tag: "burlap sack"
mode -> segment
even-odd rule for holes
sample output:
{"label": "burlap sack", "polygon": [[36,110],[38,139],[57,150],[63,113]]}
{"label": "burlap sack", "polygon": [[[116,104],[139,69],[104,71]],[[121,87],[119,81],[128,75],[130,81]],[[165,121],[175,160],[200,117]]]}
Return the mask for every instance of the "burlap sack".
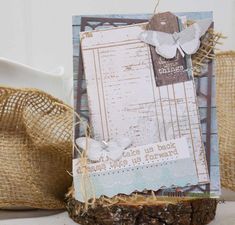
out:
{"label": "burlap sack", "polygon": [[64,208],[64,195],[71,184],[72,178],[66,171],[71,171],[72,161],[73,114],[71,110],[60,101],[47,94],[37,90],[23,90],[0,87],[0,208],[25,207],[29,207],[49,209],[55,209]]}
{"label": "burlap sack", "polygon": [[235,191],[235,52],[225,52],[217,54],[216,58],[217,70],[217,103],[218,115],[219,137],[220,161],[221,182],[223,187],[227,188],[231,190]]}

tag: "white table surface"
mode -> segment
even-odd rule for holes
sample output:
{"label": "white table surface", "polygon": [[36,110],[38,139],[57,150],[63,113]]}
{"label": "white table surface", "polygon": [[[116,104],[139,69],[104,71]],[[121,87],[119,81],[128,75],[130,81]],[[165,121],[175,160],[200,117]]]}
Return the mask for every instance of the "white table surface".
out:
{"label": "white table surface", "polygon": [[[36,210],[33,210],[29,211],[0,211],[0,225],[73,225],[77,224],[73,222],[69,217],[67,213],[68,212],[58,211],[48,211]],[[235,202],[231,202],[227,201],[225,203],[221,203],[218,205],[216,219],[209,224],[210,225],[235,225]]]}

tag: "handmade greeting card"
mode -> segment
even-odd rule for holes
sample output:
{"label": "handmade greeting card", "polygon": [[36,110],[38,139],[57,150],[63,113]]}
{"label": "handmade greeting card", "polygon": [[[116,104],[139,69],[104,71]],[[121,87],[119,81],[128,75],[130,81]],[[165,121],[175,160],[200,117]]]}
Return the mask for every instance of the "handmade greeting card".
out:
{"label": "handmade greeting card", "polygon": [[[219,186],[217,173],[209,177],[209,171],[215,171],[215,164],[212,168],[208,155],[216,159],[218,155],[215,151],[216,145],[211,145],[211,140],[216,141],[211,135],[210,128],[206,133],[204,124],[208,124],[211,117],[210,100],[204,99],[212,91],[206,86],[211,80],[205,77],[212,73],[210,62],[204,65],[200,73],[207,79],[198,79],[193,77],[197,64],[192,63],[191,57],[198,57],[196,53],[201,53],[204,39],[209,33],[212,22],[211,13],[195,13],[173,14],[168,12],[159,14],[153,17],[143,16],[133,15],[131,19],[116,18],[126,16],[92,17],[82,17],[80,37],[80,48],[79,55],[83,54],[77,71],[85,76],[85,83],[79,88],[86,87],[87,95],[78,95],[78,107],[80,114],[88,118],[91,128],[91,137],[84,137],[84,133],[81,129],[76,143],[79,151],[86,152],[85,156],[75,158],[73,165],[75,196],[80,202],[95,196],[98,198],[103,195],[111,197],[118,194],[130,194],[135,191],[151,190],[156,191],[162,190],[162,194],[180,187],[182,191],[219,193],[215,186],[211,187],[211,181]],[[79,76],[78,85],[82,83],[83,78]],[[89,116],[84,115],[89,108]],[[202,142],[206,142],[207,152]],[[75,16],[74,21],[80,21]],[[87,188],[84,193],[84,184]],[[76,149],[75,155],[79,156]],[[88,99],[88,103],[86,107],[86,99]],[[209,117],[206,121],[203,117]],[[209,145],[214,149],[208,149]]]}

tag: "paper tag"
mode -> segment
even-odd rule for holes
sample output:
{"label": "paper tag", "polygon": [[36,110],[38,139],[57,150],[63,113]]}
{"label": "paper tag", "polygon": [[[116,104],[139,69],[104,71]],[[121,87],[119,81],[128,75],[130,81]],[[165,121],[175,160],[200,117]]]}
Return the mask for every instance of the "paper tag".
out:
{"label": "paper tag", "polygon": [[[191,80],[192,78],[192,72],[187,70],[188,64],[190,64],[190,57],[188,56],[182,57],[178,50],[176,56],[176,57],[172,59],[166,59],[156,53],[155,46],[150,46],[151,54],[152,59],[156,82],[157,86],[159,86],[171,84]],[[150,21],[148,26],[148,30],[159,31],[169,33],[179,32],[181,30],[181,23],[179,18],[170,12],[166,12],[164,13],[159,13],[152,17]]]}

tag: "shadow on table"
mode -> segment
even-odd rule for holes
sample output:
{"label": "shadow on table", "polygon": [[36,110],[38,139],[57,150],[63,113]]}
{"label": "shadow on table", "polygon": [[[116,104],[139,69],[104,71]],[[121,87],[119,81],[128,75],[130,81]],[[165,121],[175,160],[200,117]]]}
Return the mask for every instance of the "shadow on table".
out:
{"label": "shadow on table", "polygon": [[23,218],[30,218],[45,217],[55,215],[64,212],[64,210],[41,210],[37,209],[19,210],[1,210],[0,208],[0,220],[14,219]]}

